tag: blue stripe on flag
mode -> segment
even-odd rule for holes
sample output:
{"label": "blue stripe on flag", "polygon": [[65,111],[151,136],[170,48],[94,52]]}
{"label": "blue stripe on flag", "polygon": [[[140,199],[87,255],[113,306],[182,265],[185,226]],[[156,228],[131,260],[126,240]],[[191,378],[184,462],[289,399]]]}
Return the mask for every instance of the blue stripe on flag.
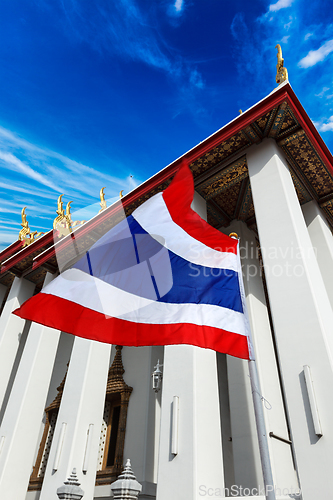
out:
{"label": "blue stripe on flag", "polygon": [[[196,303],[216,305],[228,308],[239,312],[243,312],[237,272],[223,269],[206,267],[189,262],[170,251],[148,234],[144,230],[133,217],[129,216],[103,236],[89,251],[90,262],[84,257],[73,266],[89,274],[92,270],[94,276],[114,286],[133,294],[167,303]],[[136,261],[139,256],[139,265]]]}

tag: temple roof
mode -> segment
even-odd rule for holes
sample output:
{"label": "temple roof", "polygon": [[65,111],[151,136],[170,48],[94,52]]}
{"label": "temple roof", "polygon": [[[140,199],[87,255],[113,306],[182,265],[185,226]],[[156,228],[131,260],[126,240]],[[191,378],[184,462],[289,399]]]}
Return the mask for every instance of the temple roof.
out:
{"label": "temple roof", "polygon": [[[194,176],[195,190],[207,201],[208,222],[217,229],[228,226],[233,219],[243,220],[252,230],[256,231],[255,211],[252,198],[245,152],[250,145],[259,143],[265,138],[273,138],[284,152],[288,163],[300,204],[315,200],[324,212],[331,228],[333,228],[333,157],[307,114],[297,98],[289,83],[285,82],[263,99],[139,186],[112,205],[75,230],[72,234],[64,237],[55,243],[52,230],[22,249],[23,242],[15,242],[0,254],[1,271],[0,282],[8,285],[15,276],[23,276],[40,287],[47,270],[54,273],[58,270],[57,256],[70,264],[74,262],[114,225],[123,218],[124,210],[127,216],[142,203],[158,192],[166,188],[177,170],[183,158],[187,159]],[[76,242],[73,246],[73,235]]]}

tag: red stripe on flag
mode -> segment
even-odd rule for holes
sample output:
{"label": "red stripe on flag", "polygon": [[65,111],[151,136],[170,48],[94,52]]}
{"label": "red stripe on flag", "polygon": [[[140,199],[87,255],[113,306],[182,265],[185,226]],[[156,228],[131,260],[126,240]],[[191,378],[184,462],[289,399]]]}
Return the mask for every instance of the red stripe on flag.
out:
{"label": "red stripe on flag", "polygon": [[248,360],[249,356],[247,337],[242,335],[212,327],[189,324],[150,324],[136,323],[108,316],[62,298],[41,292],[25,302],[20,308],[15,310],[14,314],[28,320],[31,320],[46,326],[85,338],[111,344],[133,346],[187,344],[210,349]]}
{"label": "red stripe on flag", "polygon": [[193,200],[194,192],[194,183],[192,173],[187,164],[185,159],[182,164],[169,187],[163,193],[163,197],[173,221],[191,236],[207,246],[216,250],[237,254],[237,240],[225,235],[211,226],[205,221],[195,212],[191,208],[191,204]]}

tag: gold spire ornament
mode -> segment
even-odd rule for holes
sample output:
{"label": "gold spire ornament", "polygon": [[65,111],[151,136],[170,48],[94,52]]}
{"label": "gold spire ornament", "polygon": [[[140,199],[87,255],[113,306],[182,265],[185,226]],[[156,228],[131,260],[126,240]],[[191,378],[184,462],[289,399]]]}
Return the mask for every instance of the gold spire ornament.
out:
{"label": "gold spire ornament", "polygon": [[[67,203],[65,217],[67,224],[67,226],[70,232],[72,232],[72,225],[71,212],[70,214],[71,205],[72,201],[71,201]],[[77,220],[76,222],[78,222]]]}
{"label": "gold spire ornament", "polygon": [[281,47],[278,43],[275,47],[278,51],[277,56],[277,68],[276,81],[279,85],[285,81],[288,80],[288,72],[286,68],[284,66],[284,60],[282,56],[282,51]]}
{"label": "gold spire ornament", "polygon": [[63,208],[62,196],[65,194],[59,196],[57,203],[58,209],[57,207],[56,213],[59,215],[54,219],[53,226],[54,230],[58,231],[58,237],[65,236],[72,232],[72,228],[79,225],[83,224],[86,220],[80,221],[72,221],[70,210],[72,201],[68,202],[66,208],[66,214]]}
{"label": "gold spire ornament", "polygon": [[53,224],[53,228],[57,230],[57,226],[62,222],[65,217],[65,213],[63,207],[62,196],[65,194],[61,194],[58,199],[57,204],[58,208],[57,208],[56,212],[58,215],[54,220]]}
{"label": "gold spire ornament", "polygon": [[24,207],[21,212],[22,223],[21,224],[22,228],[19,233],[18,240],[23,241],[23,247],[30,245],[34,240],[35,242],[35,237],[38,238],[43,234],[45,234],[43,232],[39,232],[37,231],[31,232],[29,226],[25,213],[26,207]]}
{"label": "gold spire ornament", "polygon": [[107,208],[107,204],[105,199],[105,195],[104,191],[105,187],[102,187],[100,191],[100,200],[101,200],[100,204],[101,208],[98,213],[102,212],[103,210]]}
{"label": "gold spire ornament", "polygon": [[119,195],[120,200],[123,196],[123,191],[125,190],[121,190],[119,194]]}

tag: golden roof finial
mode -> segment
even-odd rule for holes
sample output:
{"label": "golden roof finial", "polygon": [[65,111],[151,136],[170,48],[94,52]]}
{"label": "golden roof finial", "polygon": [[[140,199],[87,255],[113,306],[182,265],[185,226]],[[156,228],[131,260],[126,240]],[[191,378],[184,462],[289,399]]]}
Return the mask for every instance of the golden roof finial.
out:
{"label": "golden roof finial", "polygon": [[123,196],[123,191],[125,190],[121,190],[119,194],[119,195],[120,200]]}
{"label": "golden roof finial", "polygon": [[71,204],[74,201],[70,201],[67,203],[66,210],[66,216],[70,217],[71,219],[71,212],[70,214]]}
{"label": "golden roof finial", "polygon": [[107,204],[106,203],[104,191],[105,187],[102,187],[100,191],[100,198],[101,202],[100,204],[101,208],[98,213],[102,212],[103,210],[107,208]]}
{"label": "golden roof finial", "polygon": [[63,207],[62,196],[65,194],[61,194],[58,198],[57,203],[57,208],[56,212],[58,215],[54,220],[53,224],[53,228],[57,230],[57,226],[62,222],[65,217],[65,213]]}
{"label": "golden roof finial", "polygon": [[43,232],[39,232],[37,231],[31,232],[29,227],[28,220],[27,222],[25,211],[26,207],[24,207],[21,212],[22,224],[21,222],[22,229],[19,233],[18,239],[24,242],[23,247],[27,246],[33,242],[34,240],[35,242],[35,236],[37,238],[44,234]]}
{"label": "golden roof finial", "polygon": [[68,202],[66,208],[66,214],[63,208],[62,195],[59,196],[57,203],[58,207],[56,211],[58,215],[54,220],[53,225],[53,229],[58,231],[58,237],[65,236],[71,232],[73,227],[83,224],[86,220],[80,221],[72,221],[70,210],[71,210],[71,205],[72,201]]}
{"label": "golden roof finial", "polygon": [[25,237],[30,233],[30,230],[29,225],[27,221],[25,212],[26,208],[27,207],[24,207],[21,212],[22,224],[21,222],[22,229],[20,230],[18,239],[22,241],[24,241]]}
{"label": "golden roof finial", "polygon": [[239,108],[239,113],[242,114],[243,113],[241,108],[240,110]]}
{"label": "golden roof finial", "polygon": [[66,210],[65,218],[67,222],[67,227],[71,232],[72,230],[72,223],[70,209],[71,209],[71,205],[72,201],[70,201],[67,203]]}
{"label": "golden roof finial", "polygon": [[282,51],[281,47],[278,43],[275,47],[278,51],[277,56],[277,67],[276,82],[279,84],[283,83],[284,81],[288,80],[288,72],[286,68],[284,66],[284,60],[282,56]]}

